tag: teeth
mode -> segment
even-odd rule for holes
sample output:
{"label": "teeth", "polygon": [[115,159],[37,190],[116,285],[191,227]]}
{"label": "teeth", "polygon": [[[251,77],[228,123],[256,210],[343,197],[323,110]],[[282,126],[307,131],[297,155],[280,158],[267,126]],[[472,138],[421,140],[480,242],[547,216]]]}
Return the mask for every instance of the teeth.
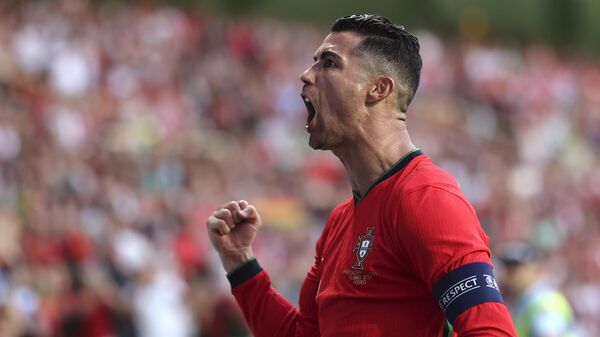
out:
{"label": "teeth", "polygon": [[309,103],[310,103],[310,99],[308,97],[304,97],[304,102]]}

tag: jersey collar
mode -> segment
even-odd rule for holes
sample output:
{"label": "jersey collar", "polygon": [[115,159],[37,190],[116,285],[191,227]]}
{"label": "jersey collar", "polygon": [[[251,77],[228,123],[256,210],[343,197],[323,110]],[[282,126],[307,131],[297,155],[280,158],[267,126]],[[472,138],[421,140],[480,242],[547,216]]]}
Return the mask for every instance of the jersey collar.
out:
{"label": "jersey collar", "polygon": [[401,170],[405,167],[416,157],[423,154],[423,153],[418,147],[405,155],[378,178],[367,190],[365,194],[361,196],[359,192],[354,190],[352,191],[354,200],[354,204],[356,205],[377,185]]}

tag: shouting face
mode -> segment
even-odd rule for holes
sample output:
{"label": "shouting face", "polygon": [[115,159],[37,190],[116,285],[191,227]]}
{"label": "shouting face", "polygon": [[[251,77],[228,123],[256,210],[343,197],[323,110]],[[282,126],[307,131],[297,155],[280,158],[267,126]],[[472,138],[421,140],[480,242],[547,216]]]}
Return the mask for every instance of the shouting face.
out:
{"label": "shouting face", "polygon": [[308,114],[306,125],[306,130],[310,135],[309,144],[313,149],[332,150],[351,145],[354,137],[360,129],[364,118],[367,77],[364,56],[355,50],[363,38],[359,35],[351,32],[336,32],[328,35],[314,55],[314,63],[302,73],[300,78],[303,83],[301,96],[307,108]]}

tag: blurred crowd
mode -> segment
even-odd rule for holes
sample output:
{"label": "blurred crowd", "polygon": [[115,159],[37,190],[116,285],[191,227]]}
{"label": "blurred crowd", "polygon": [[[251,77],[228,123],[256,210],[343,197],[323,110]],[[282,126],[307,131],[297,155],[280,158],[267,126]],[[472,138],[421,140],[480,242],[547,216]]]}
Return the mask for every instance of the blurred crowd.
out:
{"label": "blurred crowd", "polygon": [[[270,272],[277,289],[293,302],[314,254],[314,244],[333,206],[352,195],[343,170],[333,155],[309,150],[304,129],[306,110],[299,96],[299,73],[308,65],[326,30],[263,19],[232,20],[174,8],[110,3],[95,7],[82,0],[0,3],[0,337],[124,336],[221,337],[250,335],[230,294],[223,271],[205,236],[205,218],[219,205],[230,199],[246,199],[257,205],[265,223],[255,244],[255,253]],[[528,240],[544,251],[544,273],[568,296],[582,330],[590,336],[600,336],[600,87],[600,63],[563,56],[544,46],[509,47],[442,40],[429,32],[419,32],[424,65],[420,90],[408,113],[408,125],[417,146],[454,175],[475,207],[494,248],[507,241]]]}

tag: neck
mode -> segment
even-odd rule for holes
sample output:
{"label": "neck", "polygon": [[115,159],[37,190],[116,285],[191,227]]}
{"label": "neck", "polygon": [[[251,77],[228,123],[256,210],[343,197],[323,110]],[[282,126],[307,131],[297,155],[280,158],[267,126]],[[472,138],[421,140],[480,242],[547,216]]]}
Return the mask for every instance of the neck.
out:
{"label": "neck", "polygon": [[362,197],[366,193],[373,183],[404,156],[415,148],[411,141],[408,133],[403,122],[397,121],[401,126],[396,125],[388,126],[368,132],[363,131],[348,146],[334,150],[333,153],[340,159],[344,166],[351,183],[352,189],[358,192]]}

